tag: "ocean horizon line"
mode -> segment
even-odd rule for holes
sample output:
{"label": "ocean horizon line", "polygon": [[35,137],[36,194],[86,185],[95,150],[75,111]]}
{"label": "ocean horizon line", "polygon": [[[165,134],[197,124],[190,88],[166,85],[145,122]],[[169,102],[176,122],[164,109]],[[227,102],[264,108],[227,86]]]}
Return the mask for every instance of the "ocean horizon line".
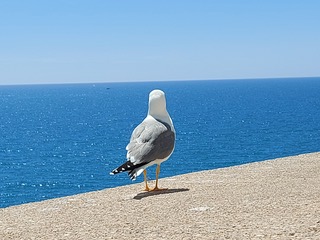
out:
{"label": "ocean horizon line", "polygon": [[44,86],[49,85],[47,86],[54,85],[89,85],[112,84],[116,84],[139,83],[156,83],[179,82],[194,82],[217,81],[241,81],[246,80],[250,81],[273,80],[278,80],[311,79],[315,79],[320,78],[320,76],[287,76],[285,77],[264,77],[232,78],[226,78],[204,79],[179,79],[157,80],[149,80],[117,81],[102,81],[94,82],[96,81],[90,82],[91,81],[85,82],[42,82],[38,83],[38,82],[34,83],[30,82],[31,83],[12,83],[6,84],[0,83],[0,87],[21,86]]}

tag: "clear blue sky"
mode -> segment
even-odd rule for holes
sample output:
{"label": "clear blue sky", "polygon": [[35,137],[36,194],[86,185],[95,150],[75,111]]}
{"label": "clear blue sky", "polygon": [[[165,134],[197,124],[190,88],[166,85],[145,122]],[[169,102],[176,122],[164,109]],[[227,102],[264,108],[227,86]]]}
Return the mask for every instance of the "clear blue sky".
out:
{"label": "clear blue sky", "polygon": [[163,0],[159,1],[143,0],[126,1],[122,0],[36,0],[0,0],[0,84],[41,83],[135,81],[180,80],[285,77],[320,76],[320,0],[272,0],[268,1],[230,0],[226,1],[210,0]]}

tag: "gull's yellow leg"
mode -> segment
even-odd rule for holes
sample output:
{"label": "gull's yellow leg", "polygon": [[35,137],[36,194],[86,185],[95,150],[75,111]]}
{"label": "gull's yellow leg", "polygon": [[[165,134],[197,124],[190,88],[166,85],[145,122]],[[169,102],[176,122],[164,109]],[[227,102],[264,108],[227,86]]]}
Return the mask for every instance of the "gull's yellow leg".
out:
{"label": "gull's yellow leg", "polygon": [[144,175],[145,189],[145,191],[150,191],[150,188],[148,187],[147,180],[147,174],[146,170],[143,171]]}
{"label": "gull's yellow leg", "polygon": [[161,164],[157,165],[156,172],[156,182],[155,187],[152,191],[168,190],[166,189],[168,188],[159,188],[158,186],[158,182],[160,170],[160,165]]}

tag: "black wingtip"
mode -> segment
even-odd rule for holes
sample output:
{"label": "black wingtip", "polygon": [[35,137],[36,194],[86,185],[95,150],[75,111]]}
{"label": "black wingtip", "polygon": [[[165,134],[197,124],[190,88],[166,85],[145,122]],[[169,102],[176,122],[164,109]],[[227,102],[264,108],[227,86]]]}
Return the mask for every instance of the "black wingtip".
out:
{"label": "black wingtip", "polygon": [[114,175],[122,172],[126,172],[127,171],[130,178],[133,182],[136,179],[137,175],[137,169],[138,169],[144,165],[146,164],[144,163],[142,163],[135,165],[129,161],[127,161],[117,168],[110,172],[110,175]]}
{"label": "black wingtip", "polygon": [[113,170],[112,170],[110,174],[113,175],[123,172],[128,171],[130,171],[135,168],[135,165],[129,161],[127,161],[117,168]]}
{"label": "black wingtip", "polygon": [[118,168],[113,170],[110,172],[110,175],[114,175],[120,173],[121,171],[120,172]]}

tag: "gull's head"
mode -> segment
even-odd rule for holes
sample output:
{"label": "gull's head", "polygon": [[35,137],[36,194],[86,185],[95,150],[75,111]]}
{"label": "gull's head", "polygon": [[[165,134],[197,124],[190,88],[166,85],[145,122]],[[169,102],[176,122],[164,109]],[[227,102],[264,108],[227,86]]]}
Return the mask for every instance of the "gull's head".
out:
{"label": "gull's head", "polygon": [[167,114],[166,105],[165,93],[163,91],[159,90],[154,90],[150,92],[149,97],[149,112],[148,110],[149,115],[154,116],[159,116]]}

